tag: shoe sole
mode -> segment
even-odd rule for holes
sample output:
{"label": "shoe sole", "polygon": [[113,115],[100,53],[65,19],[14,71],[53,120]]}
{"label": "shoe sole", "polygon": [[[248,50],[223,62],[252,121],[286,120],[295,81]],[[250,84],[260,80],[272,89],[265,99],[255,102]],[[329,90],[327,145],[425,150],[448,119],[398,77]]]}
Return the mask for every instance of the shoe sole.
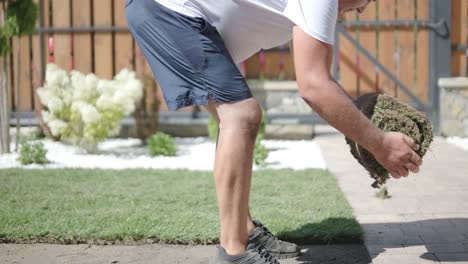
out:
{"label": "shoe sole", "polygon": [[293,253],[279,253],[281,254],[269,253],[273,256],[278,259],[284,259],[293,258],[298,256],[302,253],[300,252],[295,252]]}

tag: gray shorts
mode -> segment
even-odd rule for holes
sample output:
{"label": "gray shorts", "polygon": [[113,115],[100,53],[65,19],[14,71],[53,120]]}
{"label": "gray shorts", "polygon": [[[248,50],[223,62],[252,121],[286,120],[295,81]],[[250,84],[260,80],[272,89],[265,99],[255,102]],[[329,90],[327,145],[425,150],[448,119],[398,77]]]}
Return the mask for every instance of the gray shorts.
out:
{"label": "gray shorts", "polygon": [[218,31],[203,18],[191,17],[176,12],[158,3],[154,0],[126,0],[126,17],[130,31],[144,55],[152,71],[162,90],[164,98],[169,109],[173,110],[192,105],[207,105],[209,100],[216,102],[234,102],[253,97],[244,78],[228,52]]}

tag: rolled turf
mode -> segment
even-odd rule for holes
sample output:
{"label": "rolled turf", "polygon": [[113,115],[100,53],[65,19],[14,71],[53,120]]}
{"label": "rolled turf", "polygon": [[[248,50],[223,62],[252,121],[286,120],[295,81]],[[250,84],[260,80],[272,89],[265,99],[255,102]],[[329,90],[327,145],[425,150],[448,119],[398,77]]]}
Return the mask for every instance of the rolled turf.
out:
{"label": "rolled turf", "polygon": [[[400,132],[414,139],[420,147],[417,153],[422,157],[425,155],[433,139],[433,131],[432,126],[426,116],[422,113],[408,105],[388,95],[374,93],[370,93],[362,96],[355,100],[355,106],[379,128],[386,132]],[[377,161],[371,153],[356,143],[351,138],[345,137],[346,141],[349,145],[353,156],[369,173],[371,177],[375,180],[371,186],[375,188],[380,188],[389,178],[389,172],[381,165]]]}

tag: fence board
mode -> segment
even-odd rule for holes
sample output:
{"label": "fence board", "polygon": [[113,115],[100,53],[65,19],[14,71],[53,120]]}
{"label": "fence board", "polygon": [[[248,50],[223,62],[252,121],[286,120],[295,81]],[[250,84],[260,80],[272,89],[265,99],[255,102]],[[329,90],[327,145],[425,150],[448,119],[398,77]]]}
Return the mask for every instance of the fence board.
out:
{"label": "fence board", "polygon": [[[452,9],[453,7],[452,16],[452,22],[451,20],[452,28],[451,41],[453,46],[456,45],[461,44],[461,8],[461,1],[463,0],[452,0]],[[452,56],[451,61],[452,59],[451,68],[451,74],[454,75],[459,75],[462,61],[459,59],[461,59],[460,52],[456,50],[452,50]]]}
{"label": "fence board", "polygon": [[[462,26],[460,32],[461,30],[461,44],[463,45],[467,45],[468,43],[468,2],[466,1],[462,1],[461,7],[462,17],[464,18],[460,23]],[[467,54],[466,52],[463,54],[461,54],[462,59],[462,65],[460,71],[460,75],[463,76],[467,76],[468,72],[467,58]]]}
{"label": "fence board", "polygon": [[[399,29],[399,43],[398,47],[399,61],[398,59],[399,67],[399,77],[400,81],[408,87],[410,91],[414,91],[414,63],[415,59],[414,42],[414,29],[405,27]],[[398,0],[398,5],[399,19],[414,19],[414,0]],[[409,102],[409,98],[401,89],[398,93],[398,98],[404,101]]]}
{"label": "fence board", "polygon": [[[464,19],[459,23],[462,25],[461,32],[461,44],[463,45],[467,45],[468,43],[468,2],[466,1],[462,1],[461,9],[462,11],[462,16]],[[460,75],[465,76],[467,76],[468,72],[468,68],[466,56],[466,52],[465,54],[461,55],[462,59],[462,64],[461,71]]]}
{"label": "fence board", "polygon": [[[70,33],[54,33],[53,39],[54,41],[54,53],[55,63],[60,67],[68,71],[71,70],[71,50]],[[52,14],[53,24],[54,27],[70,27],[71,16],[70,15],[71,5],[70,0],[52,0],[52,6],[53,10]]]}
{"label": "fence board", "polygon": [[[290,79],[294,77],[294,66],[291,57],[290,53],[285,51],[265,51],[264,72],[264,77],[267,79],[272,79],[279,78],[282,74],[281,79]],[[283,66],[280,66],[282,62]],[[282,71],[281,67],[284,67]]]}
{"label": "fence board", "polygon": [[[417,84],[418,98],[426,102],[429,98],[429,40],[429,31],[426,29],[419,29],[417,35],[417,39],[418,43],[417,47]],[[423,20],[428,20],[430,16],[429,11],[429,5],[427,4],[427,0],[418,0],[417,18]]]}
{"label": "fence board", "polygon": [[[468,25],[467,21],[468,17],[468,4],[466,0],[452,0],[452,33],[451,37],[453,45],[467,45],[467,29]],[[452,67],[451,71],[453,76],[467,76],[467,68],[466,55],[464,51],[453,50],[452,55]]]}
{"label": "fence board", "polygon": [[295,70],[294,65],[294,60],[291,52],[286,52],[285,61],[284,63],[285,79],[290,80],[295,80],[296,78]]}
{"label": "fence board", "polygon": [[14,106],[15,93],[14,90],[14,83],[13,78],[14,74],[12,62],[13,60],[13,55],[11,54],[10,53],[7,57],[7,66],[8,70],[7,75],[7,81],[9,100],[9,105],[11,110],[16,109]]}
{"label": "fence board", "polygon": [[[245,61],[246,73],[246,79],[255,79],[260,78],[261,74],[265,79],[274,79],[295,80],[295,74],[293,58],[290,52],[286,48],[282,51],[263,51],[264,55],[256,54],[249,58]],[[261,66],[261,56],[264,56],[263,66]]]}
{"label": "fence board", "polygon": [[[133,69],[132,56],[133,58],[133,41],[132,37],[129,32],[115,32],[115,52],[114,56],[115,60],[115,69],[117,73],[124,68]],[[114,0],[114,25],[118,27],[126,27],[127,23],[125,13],[125,0]]]}
{"label": "fence board", "polygon": [[[36,89],[42,85],[41,75],[40,70],[43,62],[41,62],[40,40],[38,32],[31,35],[31,53],[32,57],[31,66],[31,73],[32,97],[33,101],[32,110],[40,110],[40,103],[38,98],[36,94]],[[36,22],[36,27],[40,27],[39,18]],[[33,2],[38,5],[40,4],[38,0],[34,0]]]}
{"label": "fence board", "polygon": [[260,61],[259,56],[260,55],[256,54],[245,60],[245,75],[246,79],[254,79],[259,78],[260,74]]}
{"label": "fence board", "polygon": [[[340,34],[339,37],[339,55],[340,83],[347,93],[354,97],[357,95],[358,84],[357,71],[357,64],[358,53],[355,47],[345,38]],[[356,17],[353,13],[349,13],[345,15],[341,15],[342,20],[352,21],[356,21]],[[349,32],[353,37],[356,37],[356,31],[350,29]]]}
{"label": "fence board", "polygon": [[[265,78],[269,79],[273,79],[278,78],[281,73],[283,79],[291,79],[294,75],[294,66],[292,62],[290,53],[285,51],[266,51],[265,70]],[[281,71],[281,64],[282,62],[284,67],[283,71]]]}
{"label": "fence board", "polygon": [[[461,1],[463,0],[453,0],[452,3],[452,9],[453,7],[452,16],[452,33],[451,37],[452,41],[452,45],[456,45],[461,44],[461,36],[460,32],[462,12],[461,9]],[[452,75],[458,75],[459,73],[461,59],[460,54],[457,50],[453,50],[455,51],[452,51],[452,58],[451,71]],[[459,10],[457,11],[454,10]]]}
{"label": "fence board", "polygon": [[[82,33],[73,33],[73,52],[74,68],[85,74],[92,72],[92,63],[93,65],[92,56],[92,33],[88,32]],[[78,27],[87,27],[92,25],[92,21],[91,0],[74,0],[72,4],[73,16],[73,26]]]}
{"label": "fence board", "polygon": [[42,82],[40,72],[41,62],[40,58],[39,35],[34,33],[31,37],[32,50],[31,73],[31,86],[32,90],[33,106],[32,104],[33,109],[39,109],[40,104],[39,104],[38,100],[39,100],[36,95],[36,91],[41,85],[42,87]]}
{"label": "fence board", "polygon": [[[30,77],[30,49],[29,36],[22,36],[20,39],[18,45],[18,39],[15,35],[13,38],[13,54],[13,59],[12,63],[14,82],[15,83],[14,88],[16,98],[14,103],[16,107],[14,108],[22,111],[28,111],[32,110],[31,88]],[[16,94],[18,87],[17,88],[18,76],[20,79],[19,94]],[[20,49],[21,53],[18,58],[18,49]],[[18,66],[21,67],[18,73]]]}
{"label": "fence board", "polygon": [[[378,60],[387,67],[387,68],[391,73],[395,73],[395,35],[395,28],[390,28],[386,27],[380,29],[378,39],[379,37],[379,56]],[[379,18],[382,20],[395,20],[395,2],[392,0],[378,2],[378,8]],[[384,92],[391,95],[395,96],[396,85],[391,79],[382,74],[379,74],[379,88]]]}
{"label": "fence board", "polygon": [[[361,74],[360,75],[360,93],[362,94],[370,92],[375,92],[377,87],[376,82],[376,69],[373,63],[363,56],[361,56],[360,63]],[[372,29],[366,28],[361,28],[360,33],[360,43],[368,52],[374,56],[376,56],[377,52],[376,45],[376,31]],[[371,21],[376,20],[376,11],[375,4],[369,4],[366,10],[360,15],[360,19],[364,21]]]}
{"label": "fence board", "polygon": [[[111,79],[113,76],[113,56],[112,33],[104,32],[95,32],[94,35],[94,71],[99,77],[104,78]],[[112,25],[112,5],[111,0],[100,0],[98,1],[93,1],[94,19],[94,26],[107,26]]]}
{"label": "fence board", "polygon": [[[41,13],[42,11],[43,27],[47,28],[51,26],[50,7],[51,3],[50,0],[42,0]],[[52,34],[47,33],[43,33],[43,41],[42,45],[44,58],[44,62],[42,62],[46,64],[49,62],[50,58],[49,42],[49,38],[51,38]],[[42,73],[41,74],[43,80],[45,76],[46,67],[45,66]]]}

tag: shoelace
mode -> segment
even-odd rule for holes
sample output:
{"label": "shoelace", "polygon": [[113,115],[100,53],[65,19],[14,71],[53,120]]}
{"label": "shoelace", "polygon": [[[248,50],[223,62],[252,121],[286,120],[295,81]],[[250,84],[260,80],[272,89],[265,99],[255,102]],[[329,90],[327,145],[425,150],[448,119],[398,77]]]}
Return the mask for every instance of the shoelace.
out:
{"label": "shoelace", "polygon": [[268,228],[262,225],[261,227],[264,232],[276,241],[279,239],[271,233]]}
{"label": "shoelace", "polygon": [[269,253],[266,249],[262,247],[263,248],[259,248],[259,251],[258,249],[261,258],[266,260],[267,263],[276,264],[280,264],[278,260],[273,256],[270,254]]}

